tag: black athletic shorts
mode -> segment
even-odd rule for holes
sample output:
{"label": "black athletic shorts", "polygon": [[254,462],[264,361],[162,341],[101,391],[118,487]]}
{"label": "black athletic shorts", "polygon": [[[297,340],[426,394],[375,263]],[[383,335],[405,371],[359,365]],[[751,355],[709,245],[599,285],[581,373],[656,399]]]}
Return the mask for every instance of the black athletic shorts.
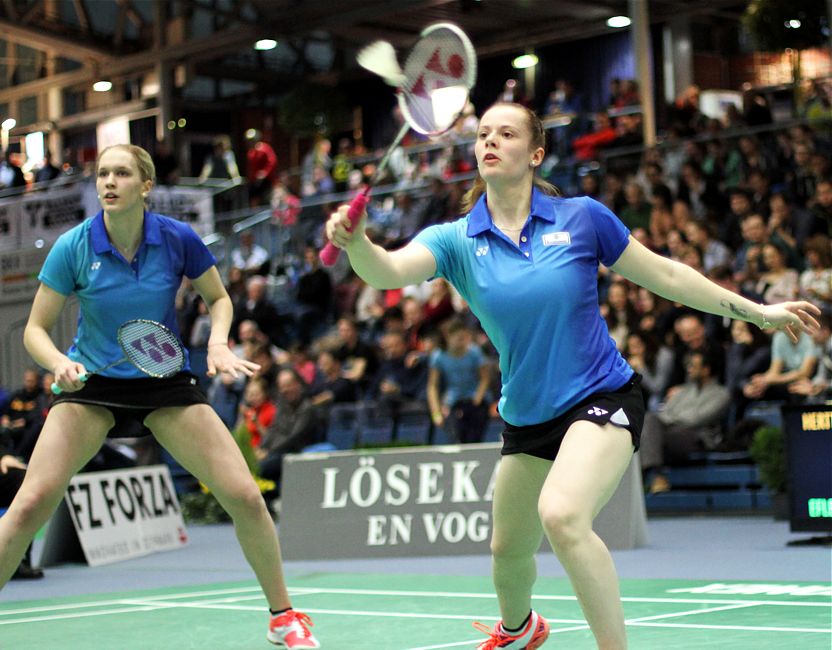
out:
{"label": "black athletic shorts", "polygon": [[523,453],[548,460],[554,460],[568,428],[576,421],[587,420],[602,425],[611,422],[629,430],[635,451],[639,447],[641,431],[646,409],[646,398],[641,382],[642,378],[637,372],[618,390],[593,394],[556,418],[536,425],[514,426],[507,423],[502,435],[503,441],[502,455]]}
{"label": "black athletic shorts", "polygon": [[159,408],[197,404],[207,404],[208,400],[200,387],[196,376],[188,372],[181,372],[169,378],[157,378],[147,377],[132,379],[118,379],[95,375],[91,375],[83,388],[79,391],[57,395],[53,403],[70,402],[98,405],[107,408],[115,417],[115,424],[108,434],[111,438],[128,437],[138,437],[150,433],[142,423],[150,413]]}

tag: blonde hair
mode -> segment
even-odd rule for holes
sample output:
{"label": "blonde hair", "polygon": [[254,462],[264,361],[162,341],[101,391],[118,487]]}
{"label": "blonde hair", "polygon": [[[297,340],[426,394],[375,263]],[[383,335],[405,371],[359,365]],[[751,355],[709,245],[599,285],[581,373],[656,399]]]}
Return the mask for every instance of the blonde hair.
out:
{"label": "blonde hair", "polygon": [[[544,127],[540,119],[534,111],[521,104],[510,102],[495,102],[487,110],[501,106],[514,107],[524,112],[526,116],[526,125],[531,136],[530,150],[541,148],[545,149],[546,139]],[[478,172],[472,187],[462,196],[460,209],[463,214],[470,212],[486,189],[486,184]],[[553,196],[560,196],[561,192],[557,187],[534,175],[533,183],[542,193]]]}
{"label": "blonde hair", "polygon": [[142,181],[155,181],[156,172],[154,163],[149,153],[144,149],[136,145],[128,144],[118,144],[107,147],[101,151],[96,162],[96,170],[103,155],[109,150],[118,148],[126,150],[132,156],[136,162]]}

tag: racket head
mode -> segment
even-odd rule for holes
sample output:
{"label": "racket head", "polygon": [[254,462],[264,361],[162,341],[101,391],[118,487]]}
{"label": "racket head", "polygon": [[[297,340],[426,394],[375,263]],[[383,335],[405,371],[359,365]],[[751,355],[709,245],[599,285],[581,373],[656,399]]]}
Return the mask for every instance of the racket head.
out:
{"label": "racket head", "polygon": [[156,321],[144,319],[135,319],[124,322],[117,331],[117,340],[126,358],[130,363],[149,376],[157,378],[166,378],[174,375],[182,369],[185,363],[185,355],[181,344],[173,331],[163,324]]}
{"label": "racket head", "polygon": [[432,137],[448,130],[463,111],[468,101],[468,95],[476,82],[477,63],[475,50],[467,35],[457,26],[452,23],[436,23],[425,28],[408,56],[403,68],[404,81],[398,94],[398,102],[405,120],[415,131]]}

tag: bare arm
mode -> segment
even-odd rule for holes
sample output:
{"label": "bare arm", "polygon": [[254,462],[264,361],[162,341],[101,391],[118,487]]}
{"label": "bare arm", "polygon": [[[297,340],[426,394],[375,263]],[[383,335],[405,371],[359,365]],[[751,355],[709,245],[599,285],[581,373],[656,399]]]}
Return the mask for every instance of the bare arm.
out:
{"label": "bare arm", "polygon": [[66,302],[66,297],[45,285],[41,284],[34,299],[23,337],[24,346],[37,364],[53,372],[55,376],[55,382],[65,393],[79,390],[85,385],[78,377],[86,371],[83,364],[72,361],[55,346],[50,333]]}
{"label": "bare arm", "polygon": [[379,289],[392,289],[420,283],[434,275],[436,271],[436,261],[428,249],[420,244],[412,242],[397,251],[388,251],[370,241],[364,230],[366,214],[352,233],[348,229],[349,221],[347,217],[348,206],[342,206],[330,218],[326,225],[326,233],[328,240],[347,253],[352,267],[359,276],[372,287]]}
{"label": "bare arm", "polygon": [[239,372],[251,377],[255,371],[259,369],[259,365],[236,357],[228,347],[228,337],[233,315],[233,304],[214,265],[193,281],[193,285],[207,305],[211,321],[211,331],[208,343],[208,376],[214,377],[218,372],[225,372],[236,378]]}
{"label": "bare arm", "polygon": [[759,305],[714,283],[687,265],[655,254],[630,236],[628,245],[611,269],[617,273],[664,298],[687,305],[701,311],[753,323],[762,328],[784,330],[795,343],[800,331],[810,331],[820,326],[813,316],[821,313],[816,306],[804,301],[788,302],[772,305]]}
{"label": "bare arm", "polygon": [[444,420],[444,415],[441,401],[439,388],[440,380],[440,371],[436,368],[430,368],[428,376],[427,389],[427,397],[432,419],[435,425],[441,425]]}

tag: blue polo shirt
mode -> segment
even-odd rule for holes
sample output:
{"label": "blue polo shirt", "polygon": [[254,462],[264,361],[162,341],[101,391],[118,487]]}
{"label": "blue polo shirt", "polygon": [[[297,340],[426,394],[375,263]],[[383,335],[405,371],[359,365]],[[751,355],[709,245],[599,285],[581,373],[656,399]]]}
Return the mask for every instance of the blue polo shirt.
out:
{"label": "blue polo shirt", "polygon": [[[173,331],[182,342],[176,319],[175,298],[183,277],[196,278],[217,263],[214,257],[188,224],[153,213],[145,212],[143,238],[134,259],[128,262],[109,241],[102,211],[61,235],[50,251],[38,277],[42,283],[64,296],[74,293],[78,296],[80,309],[76,336],[67,354],[72,360],[82,362],[89,371],[100,368],[124,356],[115,336],[119,327],[124,321],[140,318],[161,322]],[[115,378],[138,378],[147,376],[127,362],[106,370],[103,375]],[[185,369],[189,370],[187,351]]]}
{"label": "blue polo shirt", "polygon": [[558,416],[593,393],[619,389],[634,373],[615,347],[599,309],[597,278],[599,262],[611,267],[627,246],[629,231],[618,218],[602,204],[588,197],[572,198],[550,197],[535,188],[532,193],[530,214],[520,236],[519,247],[494,226],[483,195],[468,215],[454,222],[430,226],[414,239],[428,248],[436,260],[437,274],[451,282],[465,299],[499,353],[503,389],[498,407],[505,421],[516,426],[537,424]]}

